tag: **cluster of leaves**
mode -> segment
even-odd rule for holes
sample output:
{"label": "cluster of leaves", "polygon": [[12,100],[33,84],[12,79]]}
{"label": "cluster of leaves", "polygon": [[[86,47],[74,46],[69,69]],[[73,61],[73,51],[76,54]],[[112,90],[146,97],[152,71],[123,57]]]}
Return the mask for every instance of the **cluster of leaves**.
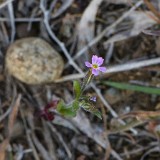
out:
{"label": "cluster of leaves", "polygon": [[83,93],[83,88],[82,88],[80,83],[78,82],[80,81],[74,81],[73,86],[75,95],[75,99],[71,102],[71,104],[66,105],[63,100],[60,101],[57,106],[56,110],[62,115],[66,117],[75,117],[77,112],[80,109],[78,108],[82,108],[86,111],[90,112],[95,115],[99,118],[102,119],[101,114],[98,109],[94,106],[95,102],[95,99],[91,97],[87,96],[84,96]]}

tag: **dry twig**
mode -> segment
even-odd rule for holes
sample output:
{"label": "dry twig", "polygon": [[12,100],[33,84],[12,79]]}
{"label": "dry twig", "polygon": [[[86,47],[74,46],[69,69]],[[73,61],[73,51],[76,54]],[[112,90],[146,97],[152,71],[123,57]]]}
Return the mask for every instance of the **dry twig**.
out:
{"label": "dry twig", "polygon": [[11,31],[11,43],[13,43],[16,31],[15,26],[15,21],[13,7],[12,2],[10,3],[8,3],[8,7],[10,19],[11,29],[12,33]]}
{"label": "dry twig", "polygon": [[0,144],[0,160],[4,160],[5,158],[5,153],[7,152],[5,152],[10,140],[10,136],[11,137],[14,125],[18,112],[20,106],[21,94],[19,94],[12,109],[12,111],[9,117],[8,128],[8,135],[6,139]]}
{"label": "dry twig", "polygon": [[0,5],[0,9],[1,9],[6,6],[10,3],[11,3],[15,0],[7,0],[7,1],[1,4]]}
{"label": "dry twig", "polygon": [[27,127],[27,123],[23,113],[21,109],[20,111],[21,115],[24,127],[26,134],[27,140],[31,149],[32,149],[33,155],[35,159],[36,160],[40,160],[40,159],[37,152],[35,147],[31,138],[31,134],[30,136],[31,130]]}
{"label": "dry twig", "polygon": [[72,158],[72,154],[69,148],[63,139],[62,135],[61,135],[53,125],[49,123],[47,123],[51,130],[51,131],[57,135],[60,142],[63,146],[65,149],[67,154],[70,159]]}
{"label": "dry twig", "polygon": [[[114,73],[127,71],[137,69],[144,67],[147,67],[148,66],[160,64],[160,58],[154,58],[152,59],[144,60],[136,62],[129,62],[125,64],[120,64],[113,66],[108,66],[107,70],[105,74],[103,75],[106,76],[104,75],[110,73]],[[82,73],[78,74],[74,74],[65,76],[55,81],[58,83],[60,82],[71,81],[75,79],[79,79],[84,77],[84,74],[80,74]]]}
{"label": "dry twig", "polygon": [[48,126],[47,126],[45,121],[41,121],[43,122],[43,126],[44,130],[43,133],[46,143],[48,147],[49,153],[51,157],[53,160],[57,160],[58,159],[56,154],[56,150],[55,143],[53,141],[50,131]]}
{"label": "dry twig", "polygon": [[34,144],[43,158],[43,159],[48,160],[52,160],[52,159],[46,149],[39,140],[35,134],[35,130],[34,132],[35,129],[33,119],[32,115],[31,117],[30,115],[27,119],[27,121],[32,130],[31,130],[30,134],[31,132],[31,138],[34,143]]}

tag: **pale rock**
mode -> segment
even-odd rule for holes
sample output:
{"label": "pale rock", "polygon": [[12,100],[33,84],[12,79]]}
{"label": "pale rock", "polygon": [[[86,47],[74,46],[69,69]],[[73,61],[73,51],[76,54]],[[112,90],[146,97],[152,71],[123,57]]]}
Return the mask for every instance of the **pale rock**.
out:
{"label": "pale rock", "polygon": [[33,85],[49,83],[53,82],[60,77],[61,74],[64,68],[64,63],[62,58],[58,52],[49,44],[45,41],[39,38],[35,38],[31,37],[32,38],[26,38],[20,39],[14,42],[9,48],[6,55],[5,63],[7,71],[10,74],[19,80],[27,84],[33,84]]}

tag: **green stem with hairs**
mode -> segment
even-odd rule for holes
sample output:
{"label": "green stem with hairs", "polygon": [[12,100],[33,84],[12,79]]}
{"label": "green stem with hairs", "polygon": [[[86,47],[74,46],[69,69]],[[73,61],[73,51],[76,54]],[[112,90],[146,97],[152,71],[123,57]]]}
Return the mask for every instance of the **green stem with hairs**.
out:
{"label": "green stem with hairs", "polygon": [[86,87],[92,80],[94,76],[92,73],[92,72],[91,68],[87,73],[83,80],[81,90],[81,94],[82,94]]}

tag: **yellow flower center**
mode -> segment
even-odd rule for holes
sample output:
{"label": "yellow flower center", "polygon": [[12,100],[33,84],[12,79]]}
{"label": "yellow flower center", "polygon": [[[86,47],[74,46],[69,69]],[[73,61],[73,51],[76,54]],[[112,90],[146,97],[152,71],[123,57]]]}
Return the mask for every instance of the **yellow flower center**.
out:
{"label": "yellow flower center", "polygon": [[98,65],[96,64],[94,64],[92,65],[94,69],[97,69],[98,67]]}

